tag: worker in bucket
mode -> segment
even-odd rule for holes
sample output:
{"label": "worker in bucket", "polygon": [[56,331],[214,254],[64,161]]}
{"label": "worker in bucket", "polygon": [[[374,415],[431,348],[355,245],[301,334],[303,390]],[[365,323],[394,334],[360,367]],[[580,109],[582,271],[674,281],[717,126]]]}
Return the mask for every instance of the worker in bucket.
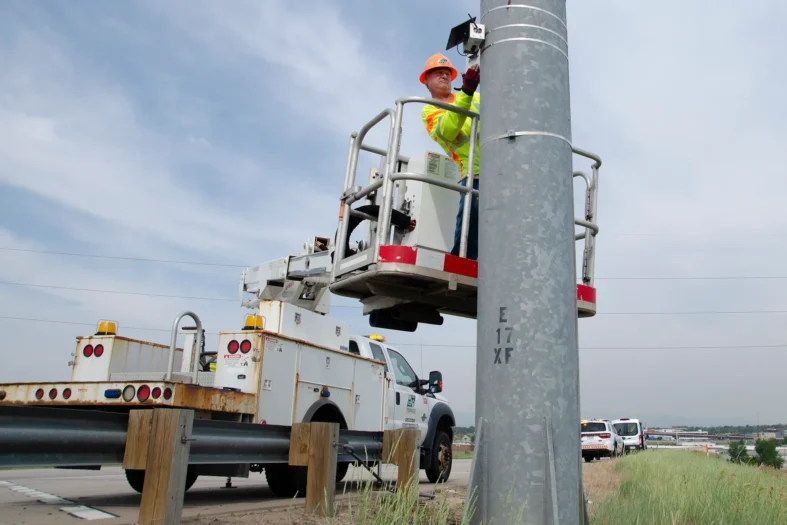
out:
{"label": "worker in bucket", "polygon": [[[420,82],[426,86],[432,98],[480,114],[480,95],[476,90],[480,82],[480,73],[478,65],[471,66],[462,76],[462,88],[456,95],[452,91],[452,83],[459,75],[448,58],[438,52],[428,59],[420,76]],[[471,126],[472,120],[464,115],[426,104],[422,111],[422,119],[427,131],[432,139],[439,144],[460,168],[460,184],[467,187]],[[471,200],[471,209],[467,243],[467,259],[477,260],[478,244],[478,196],[473,196]],[[452,255],[459,255],[461,228],[464,209],[464,194],[460,195]],[[479,149],[476,145],[474,164],[474,188],[479,189]]]}

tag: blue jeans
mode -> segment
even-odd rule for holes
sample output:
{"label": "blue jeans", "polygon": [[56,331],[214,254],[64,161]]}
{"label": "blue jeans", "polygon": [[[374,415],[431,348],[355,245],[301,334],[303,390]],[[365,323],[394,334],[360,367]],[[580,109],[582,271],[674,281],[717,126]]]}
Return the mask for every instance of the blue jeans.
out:
{"label": "blue jeans", "polygon": [[[467,243],[467,258],[471,260],[477,260],[478,256],[478,196],[473,195],[471,199],[471,205]],[[451,254],[457,256],[459,255],[462,221],[464,210],[464,201],[465,195],[461,193],[460,197],[459,208],[456,220],[456,224],[454,240],[454,245]],[[474,189],[479,190],[479,181],[476,175],[473,182]],[[467,187],[467,178],[463,178],[459,183],[463,186]]]}

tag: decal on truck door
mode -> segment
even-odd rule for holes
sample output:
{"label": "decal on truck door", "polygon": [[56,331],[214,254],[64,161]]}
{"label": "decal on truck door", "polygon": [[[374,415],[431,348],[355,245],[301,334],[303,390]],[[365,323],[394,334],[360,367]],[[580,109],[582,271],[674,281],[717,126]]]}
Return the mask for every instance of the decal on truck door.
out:
{"label": "decal on truck door", "polygon": [[408,398],[407,404],[407,408],[413,408],[415,405],[415,395],[409,395]]}

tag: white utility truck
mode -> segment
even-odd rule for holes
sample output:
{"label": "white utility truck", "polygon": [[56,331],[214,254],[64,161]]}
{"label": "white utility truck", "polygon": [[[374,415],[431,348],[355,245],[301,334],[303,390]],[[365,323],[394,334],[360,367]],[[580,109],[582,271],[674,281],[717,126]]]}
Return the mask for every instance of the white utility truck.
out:
{"label": "white utility truck", "polygon": [[[0,384],[0,404],[31,405],[115,411],[127,411],[144,407],[172,407],[194,409],[198,418],[255,424],[288,425],[298,422],[336,422],[344,429],[378,432],[403,428],[417,429],[421,448],[420,467],[431,481],[446,481],[450,475],[454,416],[446,400],[438,394],[442,391],[442,374],[434,370],[427,379],[420,379],[403,355],[385,343],[384,337],[350,335],[348,325],[321,314],[329,309],[326,291],[332,251],[326,239],[316,239],[301,256],[287,257],[243,271],[240,293],[252,293],[255,297],[241,302],[259,311],[246,317],[242,330],[221,331],[216,352],[205,352],[203,323],[190,311],[176,317],[169,346],[119,336],[117,322],[100,320],[95,335],[77,338],[70,382]],[[305,495],[307,469],[283,464],[199,465],[189,465],[186,486],[190,487],[199,475],[248,477],[249,473],[265,471],[268,484],[277,496]],[[129,483],[137,492],[143,489],[144,471],[126,470]],[[340,462],[337,471],[337,482],[345,476],[350,463]],[[197,326],[180,328],[182,318],[191,317]],[[176,348],[178,333],[185,334],[183,348]]]}
{"label": "white utility truck", "polygon": [[[202,323],[194,313],[184,311],[174,322],[170,346],[118,337],[116,323],[101,322],[96,335],[78,339],[70,383],[0,384],[0,404],[59,406],[109,410],[128,410],[142,406],[193,408],[197,417],[254,424],[292,425],[297,422],[338,422],[344,429],[370,431],[418,428],[421,454],[420,465],[432,482],[450,476],[454,416],[446,400],[439,396],[443,386],[440,372],[430,372],[428,381],[418,377],[401,354],[380,340],[350,335],[348,325],[329,318],[329,292],[360,301],[372,327],[413,332],[420,323],[442,325],[444,315],[477,318],[478,262],[466,257],[471,196],[479,193],[459,183],[459,171],[448,156],[428,151],[410,158],[399,154],[404,105],[429,103],[477,120],[478,114],[420,96],[397,99],[395,109],[386,109],[352,135],[335,239],[315,237],[300,253],[243,270],[240,282],[240,305],[255,310],[241,330],[220,332],[217,352],[204,352]],[[580,319],[596,315],[594,272],[599,156],[573,147],[574,154],[592,160],[591,175],[578,171],[571,174],[585,183],[583,219],[575,218],[575,240],[584,242],[581,258],[581,282],[577,284],[577,312]],[[244,477],[264,469],[271,489],[282,497],[305,492],[305,468],[285,465],[202,465],[190,465],[187,487],[200,475]],[[360,151],[380,156],[380,169],[372,169],[366,187],[356,184]],[[363,143],[367,132],[390,116],[388,148],[380,149]],[[459,196],[466,200],[458,255],[451,254]],[[130,485],[141,491],[144,471],[127,471]],[[187,315],[197,326],[181,330],[180,322]],[[185,334],[184,351],[175,348],[179,331]],[[349,463],[342,462],[336,478],[343,479]],[[471,135],[471,152],[477,138]]]}

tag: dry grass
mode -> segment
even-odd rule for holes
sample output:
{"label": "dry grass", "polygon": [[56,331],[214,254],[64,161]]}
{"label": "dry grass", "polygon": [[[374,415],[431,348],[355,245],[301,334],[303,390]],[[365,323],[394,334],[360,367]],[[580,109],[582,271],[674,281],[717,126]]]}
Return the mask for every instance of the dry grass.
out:
{"label": "dry grass", "polygon": [[296,499],[286,506],[222,516],[184,520],[183,524],[196,525],[256,525],[262,523],[276,525],[354,525],[359,523],[378,524],[419,523],[423,525],[459,525],[462,521],[463,507],[466,493],[464,489],[439,488],[436,493],[436,498],[432,500],[421,499],[416,505],[402,505],[402,499],[390,493],[382,492],[370,492],[363,489],[359,492],[336,501],[336,516],[330,520],[323,517],[307,514],[304,509],[304,498]]}
{"label": "dry grass", "polygon": [[[279,507],[212,517],[184,520],[183,524],[198,525],[249,525],[263,523],[277,525],[397,525],[402,524],[425,525],[461,525],[463,517],[463,510],[466,494],[466,486],[439,487],[433,500],[420,499],[417,504],[409,504],[407,499],[373,488],[371,484],[361,483],[354,491],[348,488],[345,492],[337,487],[336,516],[330,519],[308,514],[304,510],[304,498],[295,499]],[[588,509],[591,519],[598,504],[615,494],[624,478],[623,472],[615,468],[618,460],[603,460],[583,465],[583,481],[586,496],[589,501]],[[345,497],[339,497],[344,492]]]}
{"label": "dry grass", "polygon": [[583,484],[586,498],[588,501],[588,513],[590,518],[593,518],[595,508],[601,503],[616,493],[617,490],[624,479],[624,474],[620,470],[616,468],[617,460],[601,460],[583,464]]}

